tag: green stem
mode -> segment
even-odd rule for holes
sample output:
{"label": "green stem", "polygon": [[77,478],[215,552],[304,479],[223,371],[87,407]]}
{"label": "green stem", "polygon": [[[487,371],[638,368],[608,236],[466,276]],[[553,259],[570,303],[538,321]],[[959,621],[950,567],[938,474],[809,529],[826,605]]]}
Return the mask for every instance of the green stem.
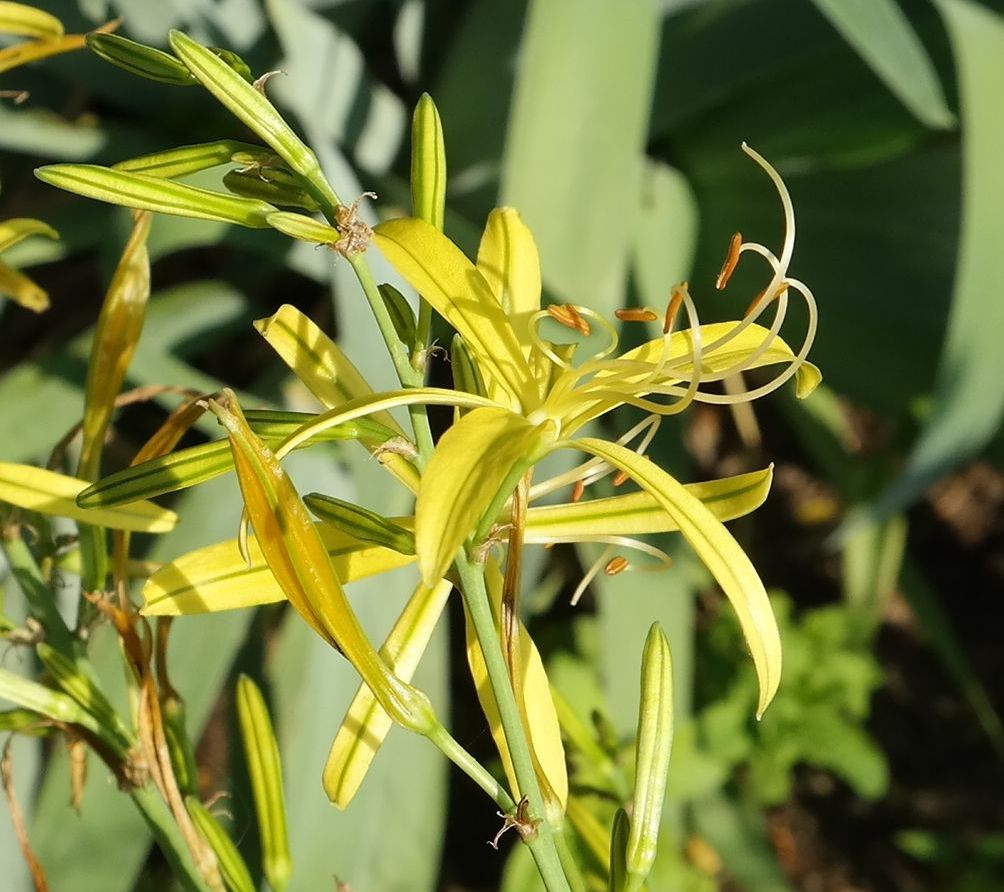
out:
{"label": "green stem", "polygon": [[33,613],[40,621],[45,631],[47,642],[63,654],[69,656],[75,655],[76,650],[73,636],[58,610],[52,592],[43,578],[35,559],[17,527],[12,526],[4,530],[2,538],[3,547],[13,574],[24,594]]}
{"label": "green stem", "polygon": [[187,892],[211,892],[190,858],[171,815],[161,799],[148,787],[141,787],[130,790],[130,795],[150,829],[158,845],[171,867],[175,877],[179,880]]}
{"label": "green stem", "polygon": [[[457,558],[456,565],[466,606],[483,654],[520,793],[528,797],[531,816],[546,816],[546,810],[519,710],[509,677],[481,568],[463,556]],[[528,843],[540,874],[548,892],[570,892],[570,888],[560,861],[552,828],[546,818],[539,823],[536,837]]]}
{"label": "green stem", "polygon": [[555,828],[555,840],[560,861],[572,892],[586,892],[585,881],[580,868],[573,854],[569,848],[564,828]]}
{"label": "green stem", "polygon": [[[401,384],[405,387],[421,387],[424,383],[424,375],[413,367],[404,344],[399,340],[390,315],[384,303],[364,254],[360,253],[351,258],[350,262],[372,311]],[[421,470],[434,447],[431,432],[425,408],[419,405],[408,407],[419,452],[418,464]]]}
{"label": "green stem", "polygon": [[436,729],[427,736],[444,754],[485,792],[489,795],[504,812],[512,812],[516,806],[506,790],[479,762],[451,736],[444,726],[438,725]]}

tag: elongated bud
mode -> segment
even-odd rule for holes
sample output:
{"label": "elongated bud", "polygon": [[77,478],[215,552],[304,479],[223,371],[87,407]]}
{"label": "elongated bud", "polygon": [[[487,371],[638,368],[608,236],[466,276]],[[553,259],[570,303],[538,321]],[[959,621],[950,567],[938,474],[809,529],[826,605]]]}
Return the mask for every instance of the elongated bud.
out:
{"label": "elongated bud", "polygon": [[263,871],[270,886],[277,892],[283,892],[288,882],[292,866],[289,850],[279,751],[266,705],[260,690],[251,678],[242,674],[237,684],[237,713],[255,804],[262,850]]}
{"label": "elongated bud", "polygon": [[112,169],[120,171],[143,174],[168,179],[173,179],[189,175],[221,165],[231,163],[234,156],[254,147],[235,140],[218,140],[210,142],[177,147],[124,160],[113,165]]}
{"label": "elongated bud", "polygon": [[655,858],[673,739],[673,683],[671,658],[668,641],[659,624],[654,623],[647,637],[642,661],[641,682],[641,696],[636,751],[636,773],[633,800],[634,805],[630,831],[625,851],[625,863],[629,879],[627,889],[636,892],[648,876]]}
{"label": "elongated bud", "polygon": [[626,863],[626,851],[630,830],[630,821],[626,812],[623,808],[619,808],[615,814],[612,828],[610,844],[609,892],[624,892],[628,887],[629,880]]}
{"label": "elongated bud", "polygon": [[186,809],[199,832],[209,844],[216,856],[221,874],[228,889],[232,892],[256,892],[257,888],[252,879],[247,866],[233,842],[222,826],[203,804],[194,795],[185,797]]}
{"label": "elongated bud", "polygon": [[487,396],[487,388],[465,340],[460,334],[456,334],[451,343],[451,369],[453,377],[454,389],[479,396]]}
{"label": "elongated bud", "polygon": [[191,86],[199,83],[185,65],[173,56],[160,50],[115,34],[91,33],[86,36],[86,44],[89,49],[102,59],[132,74],[151,80],[176,86]]}
{"label": "elongated bud", "polygon": [[313,493],[304,496],[304,502],[318,518],[330,523],[359,540],[386,547],[403,554],[415,555],[415,545],[414,534],[379,514],[355,504],[322,494]]}
{"label": "elongated bud", "polygon": [[413,216],[425,220],[441,232],[444,228],[446,184],[447,178],[445,144],[440,116],[433,100],[427,93],[423,93],[416,106],[412,123],[411,146],[411,187]]}
{"label": "elongated bud", "polygon": [[105,730],[91,714],[72,697],[26,678],[0,667],[0,698],[7,700],[22,708],[59,723],[78,725],[103,739]]}
{"label": "elongated bud", "polygon": [[402,343],[409,346],[415,343],[416,333],[416,321],[414,312],[404,295],[393,286],[389,284],[380,284],[378,289],[384,304],[389,314],[397,336]]}
{"label": "elongated bud", "polygon": [[333,247],[342,239],[342,233],[337,229],[303,214],[279,211],[271,213],[266,218],[268,225],[282,233],[295,239]]}
{"label": "elongated bud", "polygon": [[226,188],[238,196],[263,200],[277,206],[298,207],[313,213],[319,209],[316,202],[293,175],[286,171],[263,168],[259,170],[233,170],[226,173],[223,178],[223,183]]}
{"label": "elongated bud", "polygon": [[230,50],[214,46],[208,47],[209,51],[222,61],[245,81],[249,84],[254,84],[255,80],[251,69],[247,62],[240,56],[236,53]]}

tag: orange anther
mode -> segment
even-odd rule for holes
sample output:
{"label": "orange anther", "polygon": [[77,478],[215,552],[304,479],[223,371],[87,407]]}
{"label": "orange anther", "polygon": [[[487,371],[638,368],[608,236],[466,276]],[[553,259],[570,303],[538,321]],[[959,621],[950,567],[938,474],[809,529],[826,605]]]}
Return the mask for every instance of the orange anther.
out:
{"label": "orange anther", "polygon": [[604,573],[609,576],[614,576],[628,569],[629,563],[627,559],[622,556],[615,556],[604,566]]}
{"label": "orange anther", "polygon": [[[767,296],[767,290],[765,289],[756,296],[747,308],[744,314],[743,319],[747,318],[758,308],[760,304]],[[782,281],[775,292],[768,299],[773,300],[788,290],[788,283]]]}
{"label": "orange anther", "polygon": [[658,319],[658,314],[647,308],[622,308],[615,310],[614,314],[616,318],[622,321],[635,322],[651,322]]}
{"label": "orange anther", "polygon": [[547,311],[551,317],[564,326],[577,331],[584,337],[590,335],[590,327],[587,320],[580,314],[574,305],[570,304],[562,305],[551,305],[547,307]]}
{"label": "orange anther", "polygon": [[679,309],[683,302],[683,296],[687,288],[687,283],[685,282],[679,285],[674,287],[672,295],[667,307],[664,318],[663,331],[664,335],[668,335],[672,330],[674,321]]}
{"label": "orange anther", "polygon": [[740,255],[740,250],[742,243],[742,236],[740,232],[735,232],[731,238],[726,256],[720,271],[716,279],[716,289],[720,291],[725,288],[737,265]]}
{"label": "orange anther", "polygon": [[572,502],[575,503],[579,502],[583,495],[585,490],[585,483],[582,479],[576,481],[573,487],[571,498]]}
{"label": "orange anther", "polygon": [[613,486],[617,487],[621,485],[628,480],[628,474],[624,471],[619,471],[613,476],[612,481]]}

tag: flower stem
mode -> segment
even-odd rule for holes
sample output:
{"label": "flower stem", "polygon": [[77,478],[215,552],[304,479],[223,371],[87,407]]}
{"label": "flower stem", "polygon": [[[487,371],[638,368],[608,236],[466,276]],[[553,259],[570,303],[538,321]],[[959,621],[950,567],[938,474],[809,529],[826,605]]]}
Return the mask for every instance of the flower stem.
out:
{"label": "flower stem", "polygon": [[186,892],[210,892],[209,887],[194,865],[176,826],[165,804],[150,787],[137,787],[130,791],[131,797],[142,815],[159,847],[172,869],[173,874],[179,881]]}
{"label": "flower stem", "polygon": [[506,812],[511,812],[516,806],[503,786],[465,749],[449,733],[443,725],[437,725],[436,729],[427,736],[445,755],[495,801],[499,808]]}
{"label": "flower stem", "polygon": [[465,603],[483,654],[520,793],[529,799],[530,814],[542,817],[535,837],[527,841],[539,872],[548,892],[570,892],[570,887],[559,858],[553,830],[546,818],[545,805],[536,774],[525,731],[507,670],[485,583],[483,570],[464,556],[459,556],[455,563]]}

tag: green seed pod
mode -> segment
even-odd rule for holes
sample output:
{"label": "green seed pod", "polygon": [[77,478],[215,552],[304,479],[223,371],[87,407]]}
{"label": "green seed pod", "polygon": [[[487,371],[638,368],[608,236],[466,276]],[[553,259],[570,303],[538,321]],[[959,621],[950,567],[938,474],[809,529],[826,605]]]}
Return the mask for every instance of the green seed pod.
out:
{"label": "green seed pod", "polygon": [[283,892],[288,882],[292,866],[288,842],[279,751],[264,698],[259,688],[251,678],[242,674],[237,684],[237,709],[239,723],[255,804],[262,850],[263,871],[269,884],[275,892]]}
{"label": "green seed pod", "polygon": [[625,851],[625,863],[629,879],[626,889],[630,892],[636,892],[648,876],[655,858],[673,739],[673,685],[671,655],[668,641],[659,624],[654,622],[647,637],[642,660],[640,709],[636,747],[636,773],[633,800],[633,817]]}
{"label": "green seed pod", "polygon": [[414,313],[406,298],[394,286],[385,283],[378,287],[381,296],[391,318],[395,331],[403,344],[410,346],[415,343],[416,333],[416,322]]}
{"label": "green seed pod", "polygon": [[357,539],[389,548],[402,554],[415,555],[415,543],[413,533],[396,524],[379,514],[352,503],[318,493],[304,495],[304,503],[318,518],[332,524]]}
{"label": "green seed pod", "polygon": [[487,389],[485,383],[465,341],[460,334],[455,334],[451,344],[451,365],[455,389],[478,396],[487,396]]}
{"label": "green seed pod", "polygon": [[233,842],[222,826],[203,804],[194,796],[190,795],[185,797],[185,806],[192,820],[199,832],[209,844],[217,858],[220,872],[227,887],[232,892],[256,892],[256,888],[247,866]]}
{"label": "green seed pod", "polygon": [[226,188],[235,194],[243,197],[263,200],[277,206],[299,207],[312,213],[319,209],[316,202],[288,171],[261,168],[256,170],[233,170],[226,173],[223,178],[223,183]]}
{"label": "green seed pod", "polygon": [[162,83],[181,86],[191,86],[198,82],[185,65],[172,55],[160,50],[115,34],[103,33],[91,33],[86,36],[87,47],[102,59],[132,74]]}

